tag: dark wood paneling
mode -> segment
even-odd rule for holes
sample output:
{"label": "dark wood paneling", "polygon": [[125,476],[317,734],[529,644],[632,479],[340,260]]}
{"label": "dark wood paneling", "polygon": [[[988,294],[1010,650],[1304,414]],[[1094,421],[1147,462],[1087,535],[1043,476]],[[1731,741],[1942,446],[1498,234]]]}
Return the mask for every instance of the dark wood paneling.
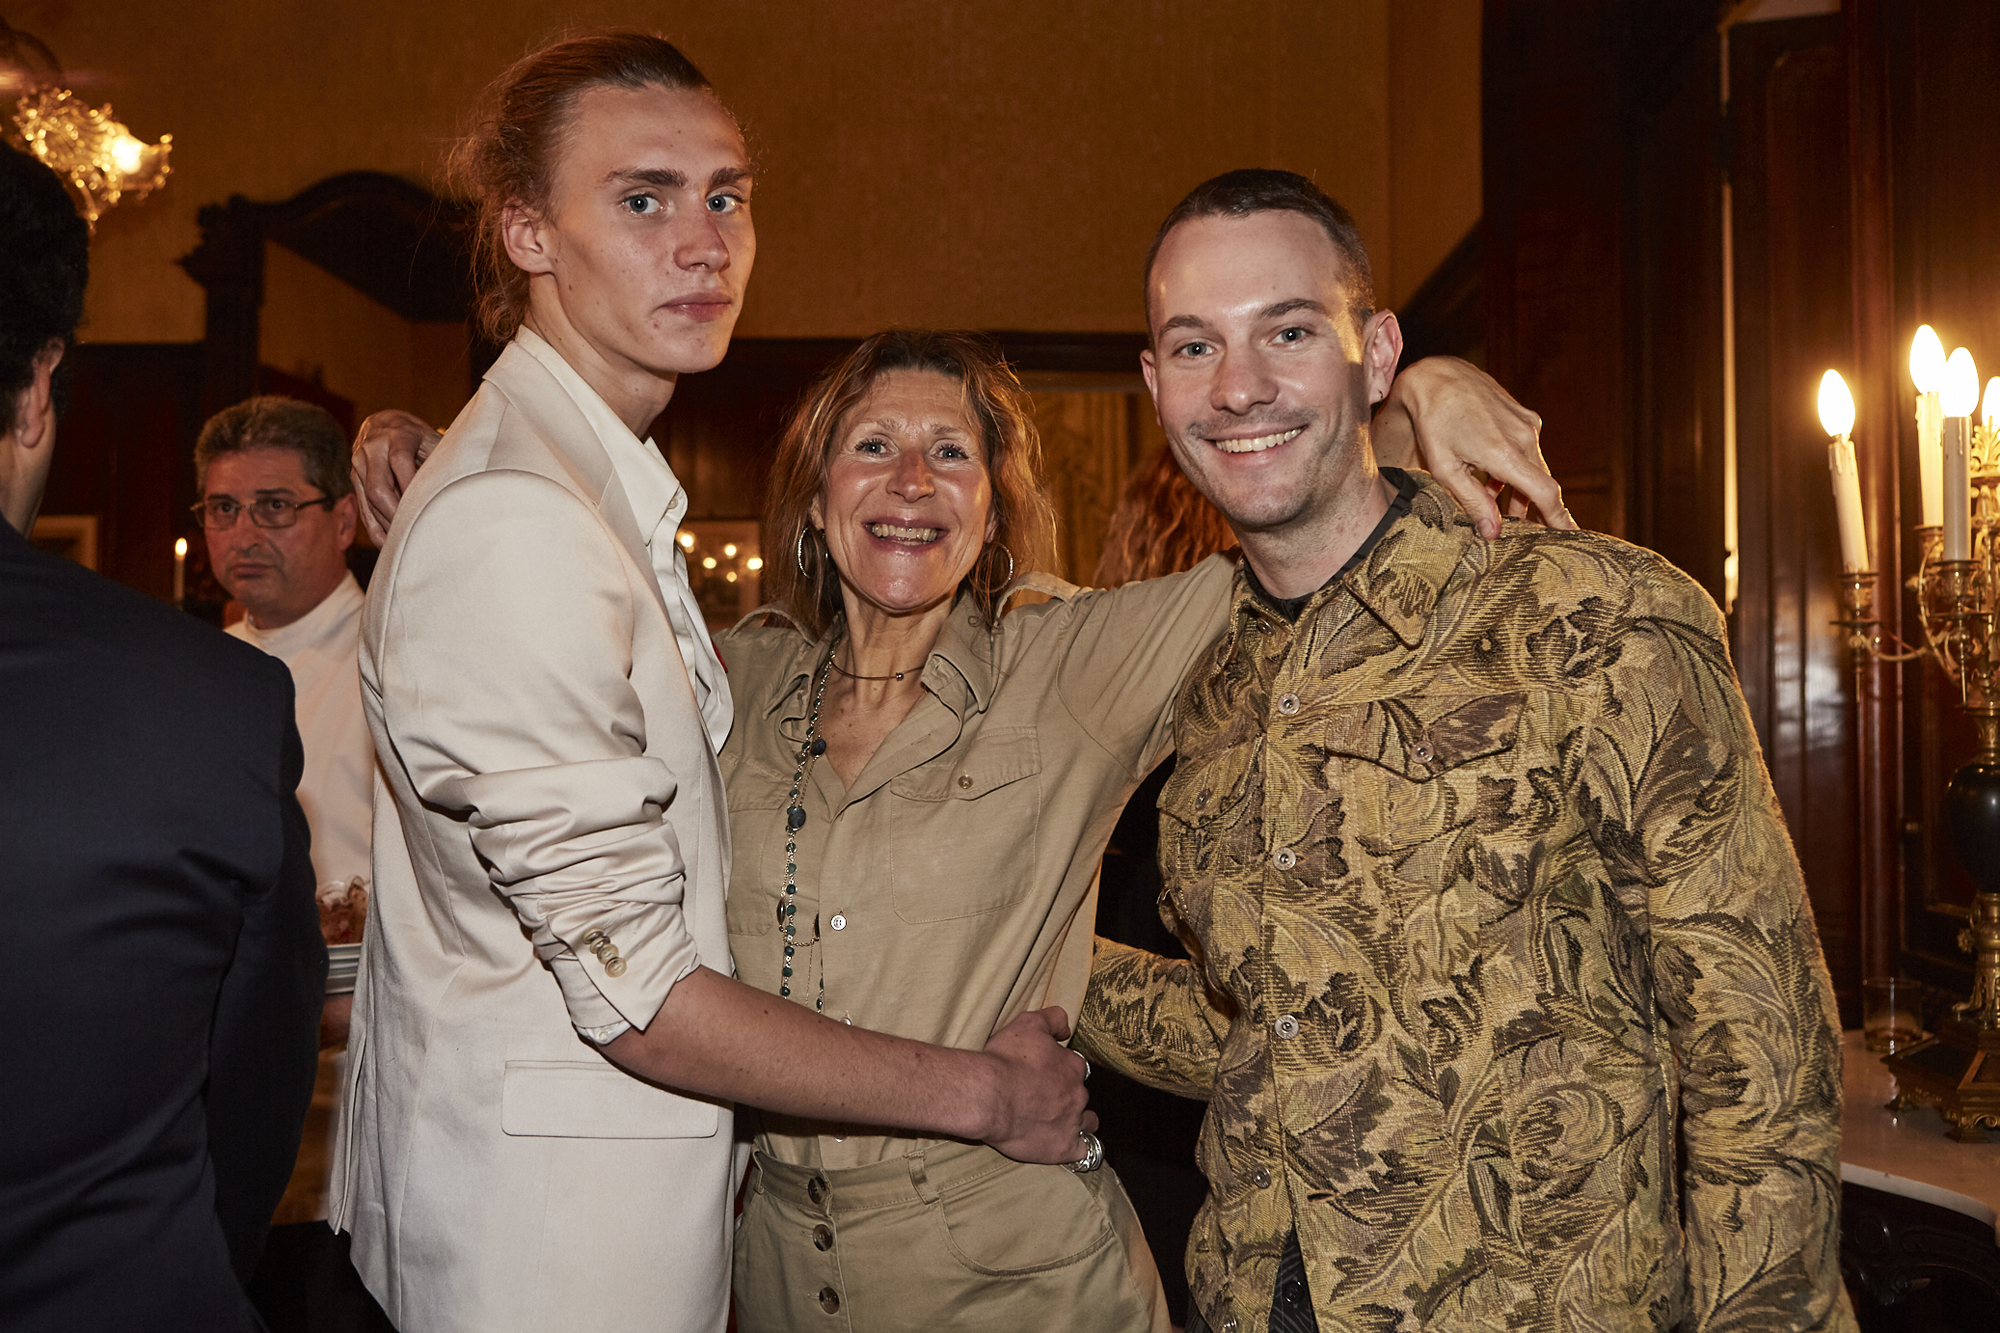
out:
{"label": "dark wood paneling", "polygon": [[[265,243],[282,244],[407,319],[429,321],[465,319],[470,313],[471,292],[465,211],[461,205],[435,197],[421,187],[384,173],[361,170],[328,178],[281,202],[257,202],[240,195],[200,209],[201,243],[178,262],[206,292],[202,411],[210,415],[257,392]],[[474,338],[470,366],[473,387],[498,353],[498,348]]]}
{"label": "dark wood paneling", "polygon": [[1722,289],[1720,39],[1711,27],[1633,34],[1638,50],[1660,53],[1661,63],[1634,75],[1628,95],[1625,265],[1631,295],[1626,348],[1631,451],[1626,505],[1628,538],[1657,551],[1701,583],[1719,603],[1725,602]]}
{"label": "dark wood paneling", "polygon": [[1484,258],[1481,227],[1476,223],[1396,313],[1405,339],[1399,369],[1432,355],[1456,355],[1483,367],[1486,363],[1485,345]]}
{"label": "dark wood paneling", "polygon": [[1488,367],[1499,381],[1543,416],[1542,449],[1579,524],[1624,536],[1626,438],[1622,219],[1621,34],[1615,5],[1601,1],[1558,5],[1526,0],[1487,0],[1483,31],[1483,245]]}
{"label": "dark wood paneling", "polygon": [[[1871,517],[1870,538],[1878,577],[1875,601],[1884,640],[1892,644],[1904,637],[1904,598],[1899,593],[1897,572],[1903,569],[1905,511],[1900,504],[1898,429],[1899,382],[1908,382],[1897,355],[1893,293],[1893,226],[1888,191],[1891,169],[1887,115],[1887,71],[1882,59],[1883,0],[1851,0],[1843,7],[1849,71],[1850,210],[1853,245],[1853,387],[1857,404],[1856,439],[1885,442],[1857,454],[1865,510]],[[1854,695],[1859,818],[1857,832],[1863,976],[1893,975],[1903,891],[1903,812],[1906,795],[1902,716],[1905,670],[1870,656],[1861,662]]]}
{"label": "dark wood paneling", "polygon": [[172,597],[173,541],[183,535],[199,547],[199,534],[187,509],[196,500],[190,465],[192,446],[200,425],[202,344],[81,344],[75,348],[69,403],[59,422],[55,455],[42,513],[96,515],[99,527],[98,569],[109,578],[163,600]]}
{"label": "dark wood paneling", "polygon": [[1730,35],[1736,330],[1736,369],[1741,557],[1735,629],[1740,677],[1809,887],[1827,961],[1845,1010],[1856,1010],[1861,964],[1855,765],[1846,649],[1831,621],[1839,614],[1840,552],[1815,392],[1828,366],[1851,376],[1853,347],[1846,49],[1841,20],[1833,16],[1738,26]]}

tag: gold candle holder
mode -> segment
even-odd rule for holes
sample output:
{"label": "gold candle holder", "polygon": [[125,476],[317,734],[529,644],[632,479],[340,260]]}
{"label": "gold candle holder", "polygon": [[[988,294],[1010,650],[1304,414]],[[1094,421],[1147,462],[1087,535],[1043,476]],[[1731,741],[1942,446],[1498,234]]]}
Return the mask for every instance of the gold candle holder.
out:
{"label": "gold candle holder", "polygon": [[1938,1107],[1954,1140],[1985,1142],[1987,1127],[2000,1127],[2000,701],[2000,645],[1996,645],[1996,521],[1993,440],[1975,433],[1970,560],[1940,561],[1941,534],[1935,526],[1917,529],[1922,557],[1916,584],[1926,641],[1923,649],[1959,687],[1961,700],[1977,731],[1978,755],[1951,777],[1946,794],[1946,821],[1954,850],[1978,888],[1969,926],[1959,934],[1960,946],[1975,955],[1973,992],[1941,1023],[1936,1036],[1884,1058],[1897,1080],[1896,1109],[1927,1103]]}

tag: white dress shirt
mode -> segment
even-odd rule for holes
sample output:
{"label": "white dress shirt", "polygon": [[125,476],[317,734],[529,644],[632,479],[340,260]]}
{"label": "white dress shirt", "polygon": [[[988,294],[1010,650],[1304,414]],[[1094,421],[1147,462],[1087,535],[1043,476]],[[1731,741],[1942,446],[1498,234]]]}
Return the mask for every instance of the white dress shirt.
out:
{"label": "white dress shirt", "polygon": [[375,750],[363,710],[357,659],[365,596],[351,573],[319,605],[295,622],[276,629],[257,629],[246,616],[227,632],[284,661],[293,676],[296,695],[296,719],[304,751],[304,771],[297,795],[311,829],[311,857],[318,884],[347,884],[354,876],[369,877]]}
{"label": "white dress shirt", "polygon": [[732,700],[725,672],[708,633],[703,615],[688,578],[684,554],[675,539],[688,507],[687,494],[651,438],[641,442],[588,384],[547,341],[524,326],[515,339],[555,377],[578,407],[609,454],[647,548],[687,670],[693,682],[713,751],[720,752],[733,720]]}

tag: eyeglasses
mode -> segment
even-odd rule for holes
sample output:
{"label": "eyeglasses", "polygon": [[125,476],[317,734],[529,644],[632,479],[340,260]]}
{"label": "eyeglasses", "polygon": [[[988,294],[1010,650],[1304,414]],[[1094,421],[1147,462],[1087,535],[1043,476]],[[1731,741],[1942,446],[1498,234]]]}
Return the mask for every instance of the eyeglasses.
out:
{"label": "eyeglasses", "polygon": [[337,497],[323,496],[313,500],[297,501],[274,496],[260,497],[246,506],[230,496],[211,496],[191,506],[191,511],[199,517],[204,528],[211,531],[228,530],[234,526],[239,515],[246,512],[257,527],[269,529],[289,527],[297,522],[299,510],[321,505],[329,507],[337,501]]}

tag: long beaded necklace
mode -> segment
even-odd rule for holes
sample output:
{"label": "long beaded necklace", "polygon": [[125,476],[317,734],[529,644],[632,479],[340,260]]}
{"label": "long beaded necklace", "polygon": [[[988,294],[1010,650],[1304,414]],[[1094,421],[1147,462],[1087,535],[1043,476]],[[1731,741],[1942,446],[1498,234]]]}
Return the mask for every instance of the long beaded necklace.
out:
{"label": "long beaded necklace", "polygon": [[[809,712],[805,738],[800,748],[786,812],[787,833],[784,895],[778,910],[784,936],[781,997],[790,997],[796,942],[797,851],[796,836],[806,821],[807,814],[801,803],[801,793],[813,759],[826,751],[826,742],[816,733],[825,691],[832,675],[833,658],[841,637],[837,631],[829,645]],[[824,1011],[824,969],[822,965],[819,993],[815,1000],[815,1011]]]}

